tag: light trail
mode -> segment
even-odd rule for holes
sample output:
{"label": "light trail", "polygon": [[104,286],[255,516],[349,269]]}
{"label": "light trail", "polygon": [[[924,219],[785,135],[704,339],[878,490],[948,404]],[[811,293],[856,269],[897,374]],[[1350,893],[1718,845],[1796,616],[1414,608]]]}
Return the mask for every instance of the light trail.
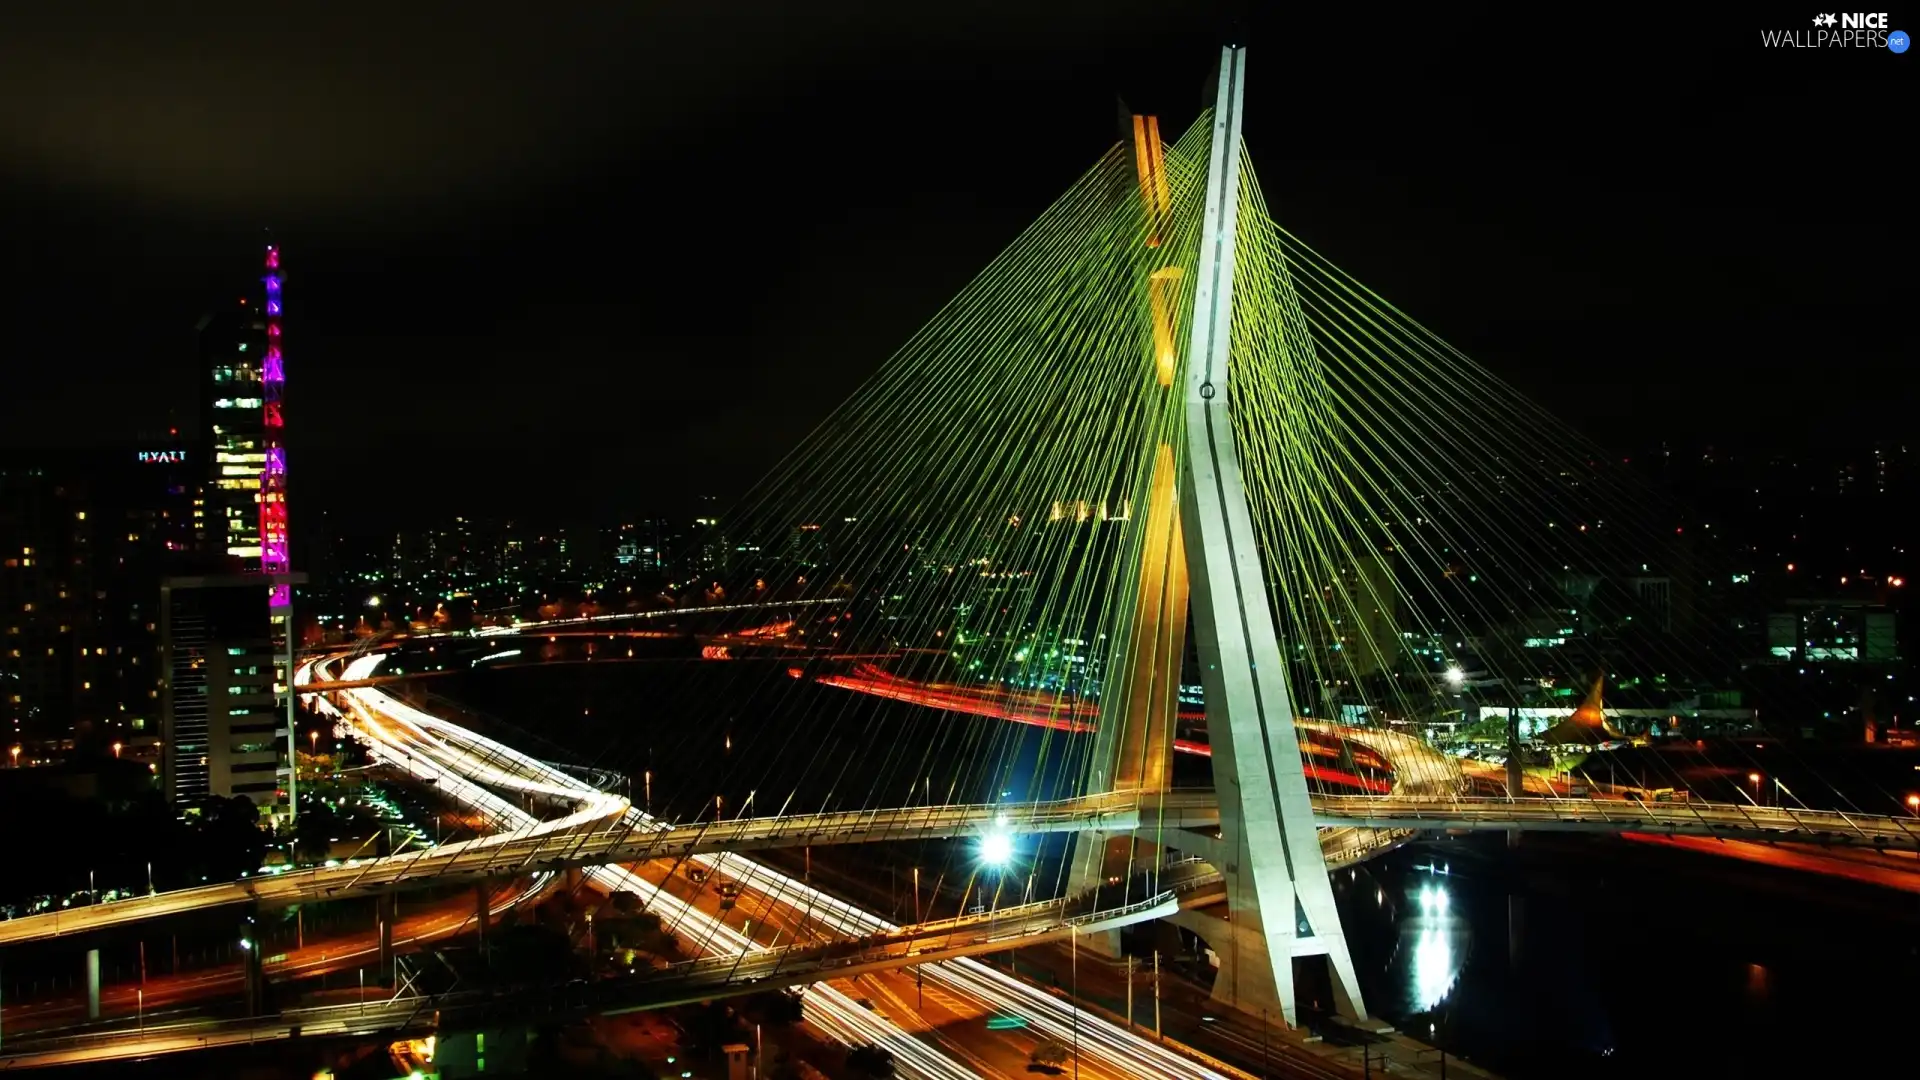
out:
{"label": "light trail", "polygon": [[[972,959],[922,964],[926,977],[992,1010],[1022,1017],[1033,1029],[1068,1045],[1075,1044],[1124,1076],[1181,1080],[1225,1080],[1223,1075]],[[412,745],[412,753],[450,763],[431,767],[444,774],[452,761],[482,761],[475,749],[502,763],[486,765],[490,773],[505,776],[499,786],[527,785],[526,790],[567,789],[583,800],[597,792],[588,785],[510,746],[393,700],[376,689],[345,691],[357,705],[383,716],[402,716],[421,741]],[[888,1047],[908,1075],[966,1077],[976,1075],[824,982],[806,989],[808,1016],[822,1016],[821,1030],[836,1038],[852,1037]],[[751,859],[731,854],[692,855],[692,861],[728,876],[838,933],[855,936],[895,931],[900,927]],[[592,868],[589,878],[608,891],[633,891],[649,908],[658,905],[673,927],[687,926],[704,937],[703,946],[711,955],[740,954],[767,949],[622,866]],[[535,823],[531,815],[477,784],[447,789],[476,798],[483,813],[490,811],[525,828]],[[669,826],[627,806],[619,817],[624,827],[654,832]],[[364,673],[379,664],[362,659]],[[368,698],[386,698],[376,707]]]}
{"label": "light trail", "polygon": [[[1089,733],[1097,730],[1098,704],[1084,702],[1062,703],[1058,696],[1016,690],[926,682],[894,675],[872,664],[859,664],[850,674],[817,676],[815,681],[822,685],[937,710],[1074,733]],[[1393,790],[1392,782],[1322,765],[1303,757],[1302,768],[1309,780],[1338,784],[1375,794],[1387,794]],[[1175,752],[1211,757],[1211,744],[1190,739],[1175,739]],[[1338,758],[1341,750],[1301,739],[1302,754]],[[1181,713],[1183,722],[1204,719],[1204,713]],[[1387,765],[1376,754],[1369,759]],[[1300,726],[1313,731],[1307,722]]]}
{"label": "light trail", "polygon": [[[542,822],[508,800],[458,774],[460,768],[476,764],[501,787],[529,792],[561,794],[592,805],[562,821],[593,813],[595,821],[605,816],[606,796],[582,782],[498,742],[422,712],[377,691],[343,691],[353,710],[342,719],[387,763],[402,765],[414,777],[434,780],[446,795],[512,833],[523,836],[556,823]],[[825,1034],[848,1045],[876,1044],[892,1052],[902,1075],[930,1080],[972,1080],[972,1072],[827,984],[815,984],[804,992],[808,1018]],[[591,868],[587,876],[607,892],[633,891],[650,907],[658,905],[676,926],[687,925],[702,937],[703,948],[712,955],[744,954],[764,947],[620,866]],[[623,824],[646,828],[659,827],[650,819],[631,810],[622,798],[613,814]],[[488,762],[458,744],[480,748],[514,764],[512,773]],[[383,657],[356,660],[348,672],[372,670]],[[302,672],[311,679],[311,666]]]}

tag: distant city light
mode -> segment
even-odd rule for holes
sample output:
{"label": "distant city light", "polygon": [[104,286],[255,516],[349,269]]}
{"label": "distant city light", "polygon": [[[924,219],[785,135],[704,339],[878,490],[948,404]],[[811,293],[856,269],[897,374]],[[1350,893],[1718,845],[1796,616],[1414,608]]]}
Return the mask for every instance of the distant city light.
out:
{"label": "distant city light", "polygon": [[366,606],[370,608],[378,608],[381,604],[382,598],[376,594],[367,599]]}
{"label": "distant city light", "polygon": [[1449,685],[1457,688],[1463,685],[1465,680],[1465,673],[1459,666],[1451,666],[1445,670],[1443,677]]}

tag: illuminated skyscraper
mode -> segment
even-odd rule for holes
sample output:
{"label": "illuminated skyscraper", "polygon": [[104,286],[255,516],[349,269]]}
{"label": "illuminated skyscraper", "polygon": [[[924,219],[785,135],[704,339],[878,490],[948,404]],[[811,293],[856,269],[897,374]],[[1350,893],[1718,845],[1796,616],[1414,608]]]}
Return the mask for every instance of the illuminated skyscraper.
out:
{"label": "illuminated skyscraper", "polygon": [[231,306],[203,318],[198,326],[201,369],[201,426],[204,439],[202,493],[196,508],[196,531],[200,547],[211,568],[233,573],[254,569],[262,554],[260,498],[262,476],[267,466],[266,407],[263,366],[268,349],[268,326],[263,297],[241,296]]}
{"label": "illuminated skyscraper", "polygon": [[262,806],[290,810],[297,802],[295,716],[291,680],[297,633],[292,616],[292,575],[289,560],[283,402],[281,252],[268,244],[257,289],[199,323],[205,470],[194,515],[201,575],[168,579],[163,588],[162,655],[168,678],[162,706],[165,787],[176,801],[244,795]]}

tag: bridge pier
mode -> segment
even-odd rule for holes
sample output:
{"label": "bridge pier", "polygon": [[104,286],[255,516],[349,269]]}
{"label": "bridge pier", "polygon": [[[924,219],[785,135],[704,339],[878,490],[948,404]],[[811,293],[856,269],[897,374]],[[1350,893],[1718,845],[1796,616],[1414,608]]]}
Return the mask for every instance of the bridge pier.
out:
{"label": "bridge pier", "polygon": [[85,974],[87,986],[88,1016],[89,1020],[98,1020],[100,1016],[100,958],[98,948],[91,948],[86,951],[85,962]]}
{"label": "bridge pier", "polygon": [[260,1016],[266,1013],[266,984],[264,972],[263,944],[258,931],[259,923],[254,905],[248,905],[239,922],[240,952],[246,1016]]}
{"label": "bridge pier", "polygon": [[1508,798],[1520,798],[1525,795],[1524,784],[1524,772],[1521,755],[1518,706],[1509,705],[1506,735],[1507,760],[1505,769]]}
{"label": "bridge pier", "polygon": [[[1325,957],[1336,965],[1346,958],[1334,956],[1327,943],[1317,943],[1311,938],[1269,938],[1259,927],[1195,910],[1183,910],[1165,921],[1199,935],[1218,960],[1218,971],[1210,993],[1212,1000],[1249,1016],[1286,1019],[1288,1026],[1297,1026],[1297,1003],[1291,976],[1293,960],[1303,957]],[[1331,981],[1334,1012],[1349,1018],[1365,1017],[1350,996],[1347,986],[1358,984],[1349,960],[1344,980],[1337,966]],[[1274,956],[1270,947],[1273,941],[1289,940],[1294,944],[1288,956]],[[1276,969],[1286,970],[1284,979],[1268,974]]]}
{"label": "bridge pier", "polygon": [[391,982],[394,972],[394,945],[393,934],[397,911],[396,896],[391,892],[382,892],[376,900],[376,912],[378,947],[378,979],[383,982]]}

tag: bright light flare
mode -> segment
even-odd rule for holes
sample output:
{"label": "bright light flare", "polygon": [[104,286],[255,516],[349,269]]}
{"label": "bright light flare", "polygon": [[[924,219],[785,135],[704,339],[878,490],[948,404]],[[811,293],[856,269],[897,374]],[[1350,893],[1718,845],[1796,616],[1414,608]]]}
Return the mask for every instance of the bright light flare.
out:
{"label": "bright light flare", "polygon": [[1014,846],[1012,834],[1002,829],[997,829],[983,835],[980,840],[977,853],[979,861],[985,866],[997,869],[1009,866],[1013,860]]}

